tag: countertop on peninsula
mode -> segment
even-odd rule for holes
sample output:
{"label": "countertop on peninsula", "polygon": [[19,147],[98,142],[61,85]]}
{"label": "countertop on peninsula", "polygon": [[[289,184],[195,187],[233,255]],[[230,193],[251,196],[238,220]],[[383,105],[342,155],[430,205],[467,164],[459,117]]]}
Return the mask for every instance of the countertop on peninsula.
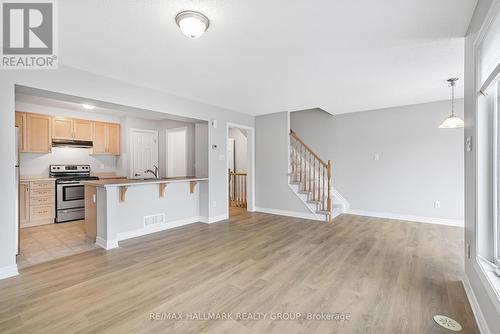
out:
{"label": "countertop on peninsula", "polygon": [[205,177],[185,176],[187,177],[177,177],[154,179],[156,178],[146,179],[130,179],[122,178],[93,180],[85,181],[81,182],[86,185],[100,187],[125,186],[145,185],[149,184],[172,183],[180,182],[203,181],[207,181],[209,178]]}

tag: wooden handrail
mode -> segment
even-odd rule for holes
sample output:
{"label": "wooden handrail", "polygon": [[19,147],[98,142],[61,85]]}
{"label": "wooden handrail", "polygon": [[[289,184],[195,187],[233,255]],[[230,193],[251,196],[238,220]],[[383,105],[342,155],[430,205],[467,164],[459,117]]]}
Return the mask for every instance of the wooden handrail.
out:
{"label": "wooden handrail", "polygon": [[332,210],[332,164],[331,160],[324,161],[298,136],[296,132],[290,129],[290,134],[291,138],[290,143],[291,167],[291,177],[299,186],[299,190],[309,194],[309,200],[318,203],[318,209],[325,212],[328,222],[331,222]]}
{"label": "wooden handrail", "polygon": [[322,160],[306,143],[296,134],[296,132],[291,129],[290,130],[290,135],[296,140],[301,143],[304,148],[310,152],[316,159],[326,167],[327,165],[327,163]]}

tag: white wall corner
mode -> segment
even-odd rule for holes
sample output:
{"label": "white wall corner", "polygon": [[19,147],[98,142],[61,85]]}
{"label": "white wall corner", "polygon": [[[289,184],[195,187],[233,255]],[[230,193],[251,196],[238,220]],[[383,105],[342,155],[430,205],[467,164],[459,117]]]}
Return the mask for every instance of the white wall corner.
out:
{"label": "white wall corner", "polygon": [[19,275],[17,264],[13,265],[0,268],[0,279],[3,279]]}
{"label": "white wall corner", "polygon": [[492,333],[489,328],[487,324],[486,320],[482,312],[477,299],[466,275],[462,281],[463,285],[465,291],[474,315],[477,324],[479,328],[481,334],[490,334]]}
{"label": "white wall corner", "polygon": [[456,219],[447,219],[443,218],[427,217],[410,215],[394,213],[380,212],[367,211],[354,209],[350,209],[345,212],[347,214],[372,217],[389,219],[406,221],[411,222],[425,223],[442,225],[458,227],[464,227],[464,220]]}
{"label": "white wall corner", "polygon": [[106,240],[98,236],[97,235],[95,244],[102,248],[106,250],[115,249],[113,248],[118,248],[118,240],[114,239],[115,240]]}

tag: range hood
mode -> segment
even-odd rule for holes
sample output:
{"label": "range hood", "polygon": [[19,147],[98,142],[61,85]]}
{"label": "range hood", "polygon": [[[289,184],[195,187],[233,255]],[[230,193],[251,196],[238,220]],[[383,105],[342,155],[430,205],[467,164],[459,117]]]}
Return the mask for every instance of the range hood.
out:
{"label": "range hood", "polygon": [[88,148],[92,148],[93,146],[93,142],[91,141],[75,140],[57,139],[53,139],[52,142],[52,146],[55,147],[67,147]]}

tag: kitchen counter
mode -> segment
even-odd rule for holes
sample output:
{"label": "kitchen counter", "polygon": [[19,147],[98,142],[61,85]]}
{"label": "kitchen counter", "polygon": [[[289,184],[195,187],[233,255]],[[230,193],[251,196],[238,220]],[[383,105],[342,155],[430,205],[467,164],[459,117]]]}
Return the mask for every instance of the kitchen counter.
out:
{"label": "kitchen counter", "polygon": [[124,240],[188,224],[202,222],[208,222],[208,211],[209,191],[208,178],[188,176],[184,177],[155,179],[133,179],[119,178],[82,181],[85,186],[85,222],[87,235],[96,240],[96,244],[107,250],[118,247],[118,242]]}
{"label": "kitchen counter", "polygon": [[126,186],[142,185],[151,184],[175,183],[182,182],[207,181],[209,178],[203,177],[186,176],[188,177],[179,177],[167,178],[153,179],[155,178],[147,179],[135,179],[119,178],[115,178],[95,180],[83,181],[82,183],[86,185],[100,187]]}

